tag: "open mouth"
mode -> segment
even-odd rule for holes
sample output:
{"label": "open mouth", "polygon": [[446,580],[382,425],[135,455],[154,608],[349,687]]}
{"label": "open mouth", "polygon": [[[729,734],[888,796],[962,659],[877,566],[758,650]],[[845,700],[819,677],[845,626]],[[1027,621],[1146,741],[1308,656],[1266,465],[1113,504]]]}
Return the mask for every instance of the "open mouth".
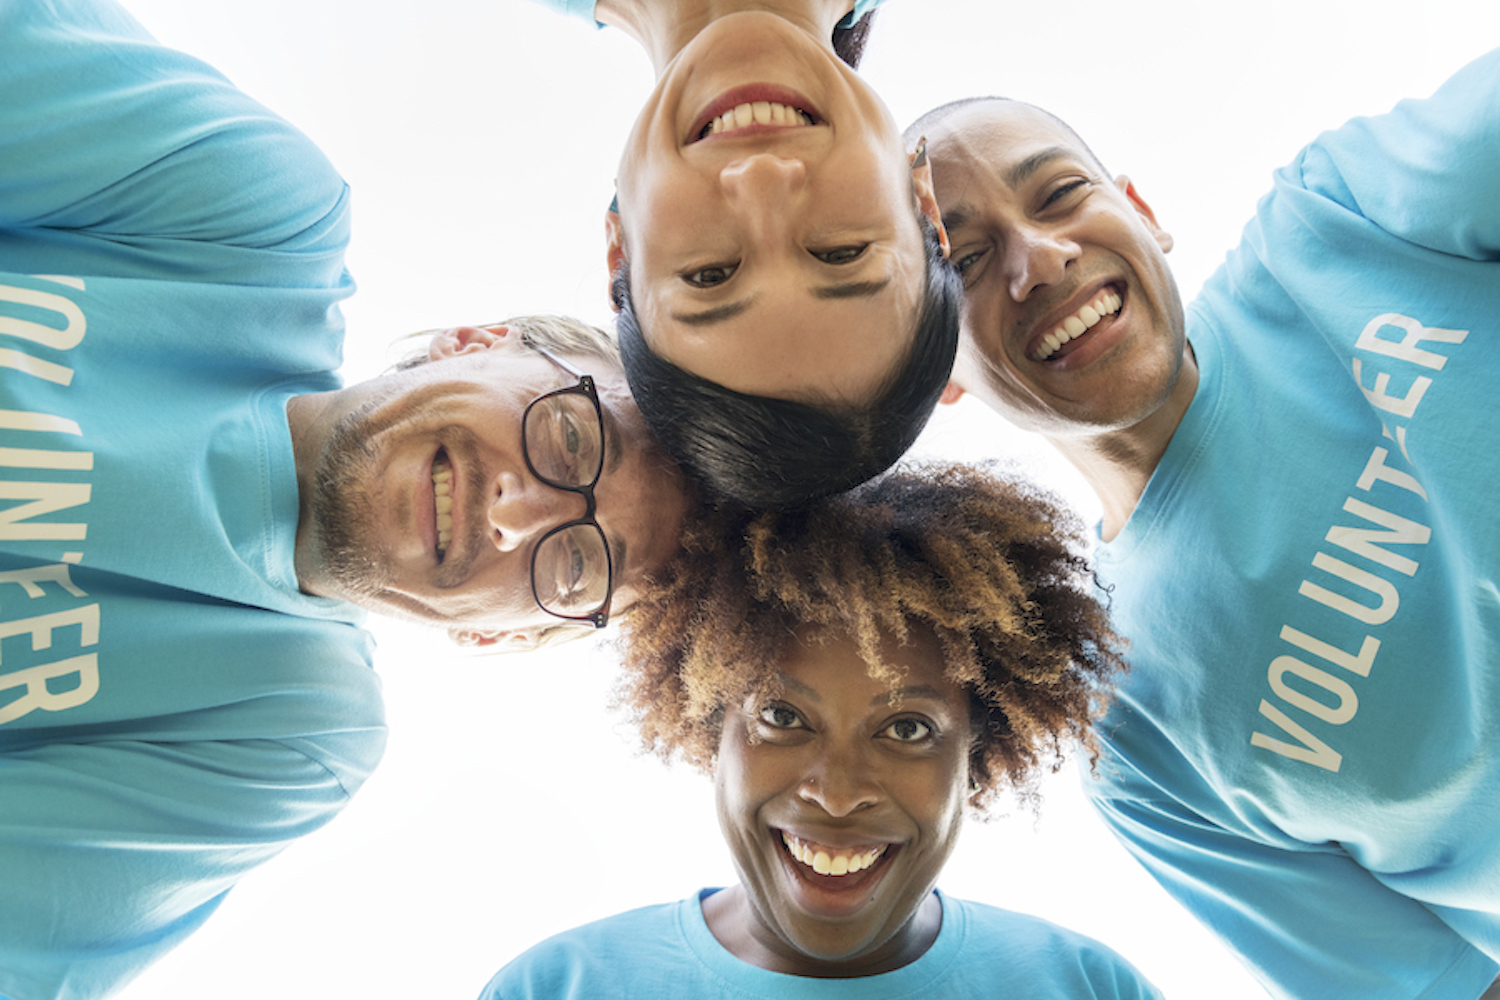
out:
{"label": "open mouth", "polygon": [[841,919],[860,911],[870,900],[901,846],[888,843],[872,843],[840,848],[809,841],[783,830],[772,830],[781,839],[787,866],[796,885],[802,887],[797,893],[801,906],[824,918]]}
{"label": "open mouth", "polygon": [[782,129],[817,126],[824,123],[817,111],[806,99],[784,88],[767,85],[753,85],[735,88],[721,95],[700,115],[689,139],[694,143],[714,136],[738,133],[751,134]]}
{"label": "open mouth", "polygon": [[1117,314],[1123,306],[1122,291],[1111,285],[1104,288],[1088,303],[1058,324],[1039,341],[1032,354],[1032,360],[1041,362],[1051,360],[1069,354],[1068,346],[1092,329],[1107,317]]}
{"label": "open mouth", "polygon": [[436,552],[440,562],[451,544],[453,523],[452,512],[453,501],[452,494],[453,471],[445,450],[439,449],[432,462],[431,472],[435,517]]}

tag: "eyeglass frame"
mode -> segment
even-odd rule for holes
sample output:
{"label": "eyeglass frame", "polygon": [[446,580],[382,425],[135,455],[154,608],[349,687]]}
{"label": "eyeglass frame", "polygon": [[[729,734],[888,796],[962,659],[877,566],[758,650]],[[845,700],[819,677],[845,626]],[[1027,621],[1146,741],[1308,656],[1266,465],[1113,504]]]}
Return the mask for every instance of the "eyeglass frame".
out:
{"label": "eyeglass frame", "polygon": [[[529,471],[541,482],[550,487],[561,491],[577,493],[585,497],[586,509],[583,516],[554,527],[539,539],[531,551],[530,578],[534,599],[543,612],[565,621],[590,622],[597,630],[607,626],[614,591],[613,558],[608,538],[596,517],[597,504],[594,491],[602,475],[605,463],[604,445],[606,428],[594,378],[582,372],[545,349],[533,344],[527,345],[578,380],[578,384],[546,392],[534,398],[522,413],[521,432],[523,458]],[[601,451],[598,472],[587,485],[568,486],[557,483],[539,472],[530,458],[526,427],[532,408],[548,399],[569,394],[584,394],[593,405],[599,424]],[[537,588],[536,561],[542,545],[553,536],[580,525],[591,525],[603,540],[606,559],[606,591],[601,606],[587,615],[564,615],[547,608],[542,602]]]}

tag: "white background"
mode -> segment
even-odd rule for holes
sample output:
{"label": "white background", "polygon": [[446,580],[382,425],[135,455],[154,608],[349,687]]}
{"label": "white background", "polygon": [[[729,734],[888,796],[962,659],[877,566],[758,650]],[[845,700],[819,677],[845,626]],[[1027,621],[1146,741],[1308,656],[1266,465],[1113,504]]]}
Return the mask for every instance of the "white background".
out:
{"label": "white background", "polygon": [[[498,967],[538,939],[585,921],[733,881],[705,778],[637,756],[607,702],[614,661],[607,646],[512,658],[462,656],[441,636],[376,620],[392,737],[383,766],[340,818],[243,881],[204,929],[124,991],[125,1000],[369,997],[473,998]],[[362,289],[348,305],[348,378],[366,378],[385,365],[385,346],[407,331],[558,310],[607,325],[602,225],[619,148],[653,77],[647,59],[625,35],[556,16],[523,0],[270,0],[236,5],[210,0],[132,0],[132,11],[165,42],[197,54],[312,136],[354,186],[356,216],[350,263]],[[903,125],[941,101],[988,92],[1023,98],[1069,119],[1111,170],[1129,174],[1178,243],[1172,257],[1186,300],[1219,262],[1277,167],[1320,130],[1430,90],[1500,38],[1500,4],[1446,0],[1263,0],[1254,4],[1075,1],[895,0],[881,13],[863,71]],[[941,883],[954,894],[1044,916],[1104,940],[1132,960],[1171,997],[1234,1000],[1264,995],[1232,958],[1155,887],[1083,806],[1073,773],[1050,783],[1040,822],[1023,812],[970,827]],[[1032,441],[967,401],[941,413],[921,444],[925,453],[962,457],[1042,455],[1031,468],[1092,514],[1092,499]]]}

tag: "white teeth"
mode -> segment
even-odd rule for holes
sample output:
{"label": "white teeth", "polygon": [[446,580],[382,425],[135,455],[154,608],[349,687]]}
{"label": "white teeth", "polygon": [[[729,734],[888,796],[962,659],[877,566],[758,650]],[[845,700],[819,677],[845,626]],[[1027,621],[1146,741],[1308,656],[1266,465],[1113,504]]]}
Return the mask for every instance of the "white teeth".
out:
{"label": "white teeth", "polygon": [[1094,326],[1104,317],[1118,312],[1122,305],[1121,297],[1110,291],[1105,291],[1094,301],[1084,306],[1074,315],[1069,317],[1045,336],[1036,353],[1035,360],[1044,361],[1053,356],[1062,346]]}
{"label": "white teeth", "polygon": [[705,135],[719,134],[755,124],[788,127],[813,124],[811,117],[800,109],[770,101],[758,101],[741,104],[712,120],[705,131]]}
{"label": "white teeth", "polygon": [[443,555],[451,542],[451,531],[453,523],[451,512],[453,503],[451,495],[452,487],[452,471],[445,458],[440,457],[434,461],[432,475],[435,509],[435,523],[437,535],[436,545],[438,556]]}
{"label": "white teeth", "polygon": [[840,876],[857,872],[869,868],[886,851],[887,844],[861,851],[837,850],[819,845],[815,847],[783,831],[782,839],[792,857],[819,875]]}

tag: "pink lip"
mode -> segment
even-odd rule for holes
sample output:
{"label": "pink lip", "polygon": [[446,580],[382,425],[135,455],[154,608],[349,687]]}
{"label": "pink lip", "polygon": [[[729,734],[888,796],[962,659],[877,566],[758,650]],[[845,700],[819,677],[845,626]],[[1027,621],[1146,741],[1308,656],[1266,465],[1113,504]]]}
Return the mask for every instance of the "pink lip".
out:
{"label": "pink lip", "polygon": [[[822,115],[804,96],[787,88],[771,84],[750,84],[733,88],[720,95],[701,111],[686,140],[686,145],[696,142],[703,131],[714,119],[742,104],[764,101],[796,107],[811,116],[814,125],[825,124]],[[757,129],[753,126],[745,130],[738,130],[733,134],[750,133]],[[775,131],[786,131],[784,127]]]}

